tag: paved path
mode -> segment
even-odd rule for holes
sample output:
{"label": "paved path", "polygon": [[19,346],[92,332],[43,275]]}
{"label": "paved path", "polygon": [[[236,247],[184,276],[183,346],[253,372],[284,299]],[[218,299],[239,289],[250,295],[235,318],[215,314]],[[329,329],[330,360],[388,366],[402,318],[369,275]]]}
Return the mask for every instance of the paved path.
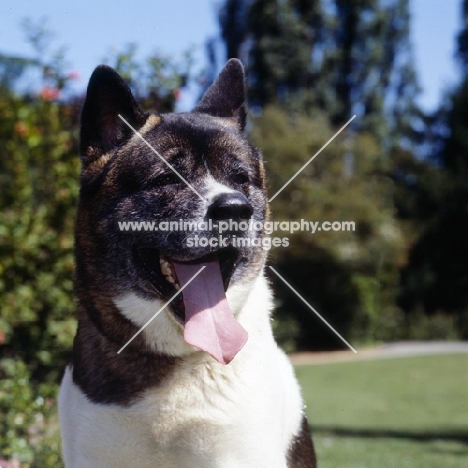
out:
{"label": "paved path", "polygon": [[379,347],[358,349],[357,355],[351,351],[313,352],[306,352],[294,353],[289,356],[293,364],[297,365],[304,364],[322,364],[336,362],[344,362],[362,360],[370,360],[401,357],[447,354],[468,354],[468,342],[434,342],[398,342],[383,345]]}

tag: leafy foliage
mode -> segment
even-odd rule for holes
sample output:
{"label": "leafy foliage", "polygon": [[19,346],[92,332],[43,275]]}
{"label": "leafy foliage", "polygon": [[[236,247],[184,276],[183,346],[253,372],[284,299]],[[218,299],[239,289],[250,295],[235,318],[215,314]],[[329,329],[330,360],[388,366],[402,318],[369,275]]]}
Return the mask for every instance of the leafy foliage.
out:
{"label": "leafy foliage", "polygon": [[[0,161],[0,307],[0,457],[21,463],[21,468],[56,468],[62,466],[59,451],[56,399],[60,378],[69,359],[76,326],[73,295],[73,235],[75,211],[79,188],[78,126],[81,98],[62,99],[75,75],[67,72],[61,54],[48,54],[47,48],[49,41],[48,33],[42,26],[28,23],[28,32],[39,59],[17,59],[0,56],[0,143],[5,155]],[[132,84],[141,75],[146,77],[139,94],[160,110],[171,111],[175,104],[178,90],[188,79],[190,57],[186,56],[183,67],[168,58],[154,55],[141,65],[134,57],[134,48],[130,47],[116,56],[114,66],[127,73]],[[21,91],[16,90],[16,83],[26,72],[40,79],[40,89]]]}
{"label": "leafy foliage", "polygon": [[32,381],[29,368],[21,359],[2,358],[0,362],[0,422],[4,430],[0,436],[1,455],[5,458],[9,458],[21,462],[21,468],[38,467],[63,467],[60,455],[56,408],[55,402],[56,398],[57,386],[49,383],[39,383]]}
{"label": "leafy foliage", "polygon": [[[0,162],[0,182],[2,217],[0,223],[0,309],[0,347],[2,351],[0,362],[0,409],[2,428],[0,435],[0,456],[19,460],[23,467],[60,466],[58,439],[55,409],[57,385],[68,358],[75,327],[72,292],[74,210],[78,192],[78,169],[75,102],[61,103],[58,99],[71,78],[53,61],[24,60],[15,62],[22,65],[13,76],[18,78],[28,69],[43,76],[41,90],[18,94],[6,85],[15,83],[2,79],[0,106],[0,143],[6,155]],[[38,35],[36,45],[41,43]],[[8,60],[4,66],[9,69]]]}
{"label": "leafy foliage", "polygon": [[421,116],[414,100],[418,90],[409,38],[409,0],[395,0],[384,2],[377,0],[362,0],[350,2],[345,0],[287,0],[279,2],[275,0],[228,0],[220,10],[220,24],[227,57],[239,57],[247,64],[249,73],[249,95],[252,103],[260,107],[278,103],[289,111],[310,114],[318,111],[335,125],[343,124],[355,113],[359,118],[352,124],[356,130],[368,131],[384,143],[384,153],[402,137],[413,142],[416,138],[415,123]]}
{"label": "leafy foliage", "polygon": [[[402,277],[405,284],[400,300],[404,308],[408,311],[421,309],[433,315],[450,314],[455,316],[455,327],[464,339],[468,338],[468,299],[466,293],[468,285],[468,250],[465,245],[468,234],[468,100],[468,78],[465,72],[463,81],[450,97],[450,106],[446,116],[447,136],[439,137],[440,141],[439,159],[443,168],[443,175],[440,179],[438,195],[435,199],[436,209],[432,212],[426,229],[411,250],[408,265],[405,269]],[[464,59],[466,44],[460,39],[460,55],[462,68],[465,71]],[[465,28],[459,38],[466,36],[467,22],[465,18]],[[464,6],[466,16],[467,5],[465,1]]]}
{"label": "leafy foliage", "polygon": [[[356,232],[301,233],[294,236],[287,251],[277,251],[273,259],[299,290],[310,292],[310,301],[345,335],[358,341],[389,340],[425,337],[453,338],[465,336],[466,312],[466,255],[460,247],[465,236],[466,200],[466,163],[463,89],[435,116],[424,116],[414,102],[418,91],[409,38],[410,20],[408,0],[362,0],[351,2],[343,0],[302,1],[298,0],[227,0],[220,10],[220,24],[227,57],[238,56],[248,65],[250,98],[260,117],[252,121],[252,140],[264,151],[272,195],[353,115],[357,115],[345,137],[341,135],[274,200],[272,207],[275,219],[307,219],[317,221],[354,220]],[[290,330],[297,348],[336,347],[340,344],[317,328],[317,322],[287,289],[277,284],[279,307],[276,335],[291,347],[291,337],[285,337],[283,329]],[[459,35],[459,58],[466,69],[466,28]],[[462,12],[466,21],[467,4],[465,0]]]}
{"label": "leafy foliage", "polygon": [[[378,310],[396,307],[394,300],[397,285],[398,259],[402,260],[405,251],[404,238],[401,228],[395,220],[392,193],[392,181],[378,173],[380,163],[378,143],[373,136],[363,133],[352,139],[339,139],[323,151],[272,203],[272,217],[278,220],[303,220],[318,222],[351,221],[355,222],[355,230],[334,231],[298,232],[291,235],[288,249],[278,249],[274,254],[274,260],[284,274],[341,333],[361,340],[370,334],[378,321]],[[251,138],[254,144],[263,149],[271,196],[332,137],[335,131],[323,118],[291,117],[276,107],[268,107],[253,123]],[[317,325],[317,318],[310,314],[287,288],[277,283],[279,300],[278,317],[292,316],[302,324],[296,331],[296,346],[302,348],[336,348],[342,345]]]}
{"label": "leafy foliage", "polygon": [[192,51],[188,50],[183,54],[180,61],[176,61],[170,57],[159,53],[152,54],[141,61],[137,56],[137,44],[127,44],[125,51],[112,51],[104,62],[110,64],[122,77],[132,89],[137,99],[141,103],[143,108],[159,112],[170,112],[174,110],[180,89],[185,87],[188,83],[192,65]]}

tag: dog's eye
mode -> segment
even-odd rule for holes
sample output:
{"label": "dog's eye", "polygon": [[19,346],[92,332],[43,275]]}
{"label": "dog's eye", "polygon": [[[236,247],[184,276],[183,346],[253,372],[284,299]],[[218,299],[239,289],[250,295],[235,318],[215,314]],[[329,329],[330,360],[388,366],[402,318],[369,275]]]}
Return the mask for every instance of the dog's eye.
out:
{"label": "dog's eye", "polygon": [[161,187],[174,184],[177,184],[181,182],[178,176],[174,173],[168,173],[166,174],[162,174],[158,176],[154,179],[154,185]]}
{"label": "dog's eye", "polygon": [[248,174],[245,172],[240,172],[236,174],[235,174],[232,179],[234,183],[239,185],[243,185],[249,182],[250,180]]}

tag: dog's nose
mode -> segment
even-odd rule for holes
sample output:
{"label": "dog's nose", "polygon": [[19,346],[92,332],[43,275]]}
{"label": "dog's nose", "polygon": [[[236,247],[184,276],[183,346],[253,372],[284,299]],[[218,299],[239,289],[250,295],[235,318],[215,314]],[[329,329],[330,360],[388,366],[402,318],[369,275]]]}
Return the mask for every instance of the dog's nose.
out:
{"label": "dog's nose", "polygon": [[219,195],[213,201],[208,210],[208,218],[219,221],[232,219],[234,221],[249,220],[253,213],[253,208],[247,199],[242,193],[237,192],[235,193],[227,193]]}

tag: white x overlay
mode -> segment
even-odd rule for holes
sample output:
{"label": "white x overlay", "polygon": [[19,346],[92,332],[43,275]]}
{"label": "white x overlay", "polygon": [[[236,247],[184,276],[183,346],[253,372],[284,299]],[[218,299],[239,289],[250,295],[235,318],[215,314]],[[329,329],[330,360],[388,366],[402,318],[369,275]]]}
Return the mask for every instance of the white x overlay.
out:
{"label": "white x overlay", "polygon": [[202,266],[198,272],[194,275],[192,277],[189,281],[174,294],[168,302],[155,313],[137,333],[116,353],[119,354],[139,335],[156,317],[157,317],[161,311],[169,305],[194,279],[200,274],[202,270],[206,268],[206,266]]}
{"label": "white x overlay", "polygon": [[204,197],[182,176],[171,164],[162,157],[159,153],[140,133],[119,113],[118,116],[135,134],[137,136],[151,149],[153,153],[155,153],[182,181],[203,201],[205,201]]}
{"label": "white x overlay", "polygon": [[343,130],[355,119],[356,115],[355,115],[337,132],[336,132],[334,136],[327,141],[323,147],[303,165],[285,184],[267,201],[271,203],[275,197],[288,185],[315,159],[315,157],[319,155]]}
{"label": "white x overlay", "polygon": [[354,353],[357,353],[356,349],[337,332],[308,302],[286,281],[272,266],[268,266],[287,286],[296,294],[298,298],[302,300],[314,314],[318,317],[337,335]]}
{"label": "white x overlay", "polygon": [[[164,159],[154,147],[119,113],[118,116],[151,150],[154,153],[198,196],[201,200],[205,200],[191,184],[168,162]],[[352,115],[354,116],[330,138],[315,155],[310,158],[268,201],[270,202],[306,168],[351,122],[355,119],[356,115]],[[310,310],[324,323],[355,353],[357,353],[356,349],[331,326],[285,279],[271,266],[269,267],[296,295],[301,301],[305,303]],[[197,277],[205,267],[204,265],[185,285],[172,296],[170,300],[153,315],[139,330],[116,354],[120,354],[172,301]]]}

